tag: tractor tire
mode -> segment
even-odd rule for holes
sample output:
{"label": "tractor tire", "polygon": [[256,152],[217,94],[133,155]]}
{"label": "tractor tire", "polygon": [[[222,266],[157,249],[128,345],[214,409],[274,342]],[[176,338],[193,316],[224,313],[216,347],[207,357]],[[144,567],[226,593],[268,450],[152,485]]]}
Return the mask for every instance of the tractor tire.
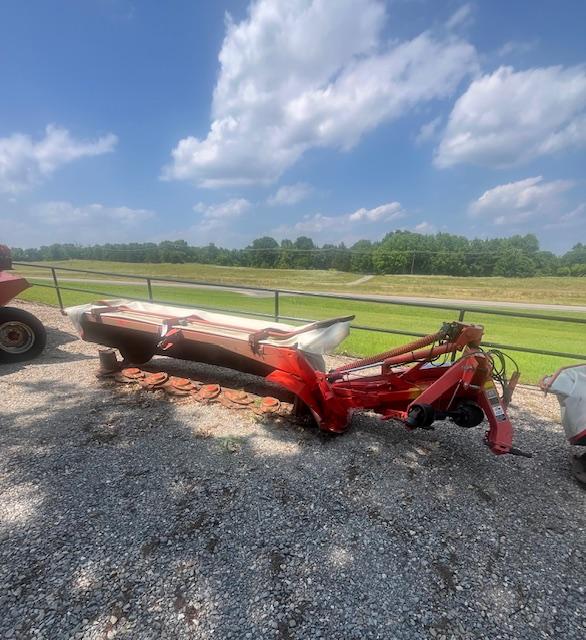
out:
{"label": "tractor tire", "polygon": [[0,363],[6,364],[22,362],[33,359],[40,355],[45,348],[47,338],[46,329],[38,318],[28,312],[21,309],[10,307],[0,307]]}

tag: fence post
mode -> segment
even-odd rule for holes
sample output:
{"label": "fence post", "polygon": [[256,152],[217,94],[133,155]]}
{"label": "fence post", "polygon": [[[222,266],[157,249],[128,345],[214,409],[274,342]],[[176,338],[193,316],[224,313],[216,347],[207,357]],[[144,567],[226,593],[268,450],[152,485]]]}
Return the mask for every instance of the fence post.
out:
{"label": "fence post", "polygon": [[148,297],[149,301],[153,302],[152,284],[151,279],[147,277],[146,280],[147,281]]}
{"label": "fence post", "polygon": [[60,289],[57,277],[55,268],[51,266],[51,271],[54,284],[58,300],[61,313],[64,314],[64,307]]}
{"label": "fence post", "polygon": [[275,289],[274,294],[274,318],[276,322],[279,322],[279,291]]}

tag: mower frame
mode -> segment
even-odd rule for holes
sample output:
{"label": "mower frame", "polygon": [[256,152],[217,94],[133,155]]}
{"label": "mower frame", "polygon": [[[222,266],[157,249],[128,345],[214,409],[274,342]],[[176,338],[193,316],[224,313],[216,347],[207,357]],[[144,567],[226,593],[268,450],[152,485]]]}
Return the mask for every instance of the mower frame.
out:
{"label": "mower frame", "polygon": [[[327,329],[337,323],[349,323],[353,316],[312,323],[299,328],[269,323],[259,329],[259,321],[187,309],[182,317],[178,317],[176,308],[141,303],[139,311],[124,301],[100,301],[92,305],[71,309],[84,340],[120,349],[124,356],[130,345],[140,343],[144,351],[141,364],[156,354],[220,365],[263,375],[267,380],[283,387],[295,396],[298,407],[306,407],[322,430],[337,433],[347,430],[353,411],[373,411],[386,420],[400,420],[410,429],[432,427],[434,421],[448,418],[461,427],[477,426],[486,416],[489,425],[485,435],[485,442],[494,454],[528,455],[512,446],[513,430],[507,412],[507,405],[519,375],[514,375],[500,396],[494,381],[494,364],[492,354],[481,349],[483,326],[456,322],[444,324],[439,331],[376,356],[358,360],[329,371],[317,368],[315,356],[300,349],[290,341],[307,332]],[[288,340],[287,346],[279,346],[281,340]]]}

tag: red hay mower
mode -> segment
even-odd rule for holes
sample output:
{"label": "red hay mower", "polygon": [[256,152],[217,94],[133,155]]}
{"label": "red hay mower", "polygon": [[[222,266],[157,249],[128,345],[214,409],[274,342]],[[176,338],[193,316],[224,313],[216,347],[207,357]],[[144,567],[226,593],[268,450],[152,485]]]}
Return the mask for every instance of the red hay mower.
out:
{"label": "red hay mower", "polygon": [[143,364],[156,354],[213,364],[262,375],[290,392],[294,399],[297,413],[310,413],[322,430],[337,433],[347,430],[353,410],[371,411],[386,419],[400,420],[410,429],[432,429],[434,421],[448,419],[460,427],[469,428],[488,420],[485,442],[494,454],[510,454],[531,457],[512,445],[512,426],[507,414],[507,406],[519,377],[518,370],[507,380],[504,354],[497,351],[485,351],[480,347],[483,326],[454,322],[446,323],[437,332],[372,357],[364,358],[327,371],[322,355],[332,351],[348,334],[352,316],[315,322],[302,326],[294,326],[192,309],[121,300],[108,300],[66,309],[84,340],[119,349],[127,363]]}
{"label": "red hay mower", "polygon": [[31,285],[25,279],[5,272],[13,267],[9,248],[0,244],[0,363],[14,363],[29,360],[38,356],[44,349],[46,342],[46,330],[38,318],[24,310],[12,307],[4,306],[20,293]]}

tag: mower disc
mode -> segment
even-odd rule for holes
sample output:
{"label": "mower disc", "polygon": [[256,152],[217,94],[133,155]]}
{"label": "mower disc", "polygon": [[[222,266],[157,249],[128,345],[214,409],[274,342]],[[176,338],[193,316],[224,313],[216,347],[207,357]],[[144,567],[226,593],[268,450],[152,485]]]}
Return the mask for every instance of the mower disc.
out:
{"label": "mower disc", "polygon": [[199,390],[195,396],[196,400],[202,402],[214,400],[216,398],[220,395],[221,389],[220,385],[216,384],[208,384],[202,386]]}

